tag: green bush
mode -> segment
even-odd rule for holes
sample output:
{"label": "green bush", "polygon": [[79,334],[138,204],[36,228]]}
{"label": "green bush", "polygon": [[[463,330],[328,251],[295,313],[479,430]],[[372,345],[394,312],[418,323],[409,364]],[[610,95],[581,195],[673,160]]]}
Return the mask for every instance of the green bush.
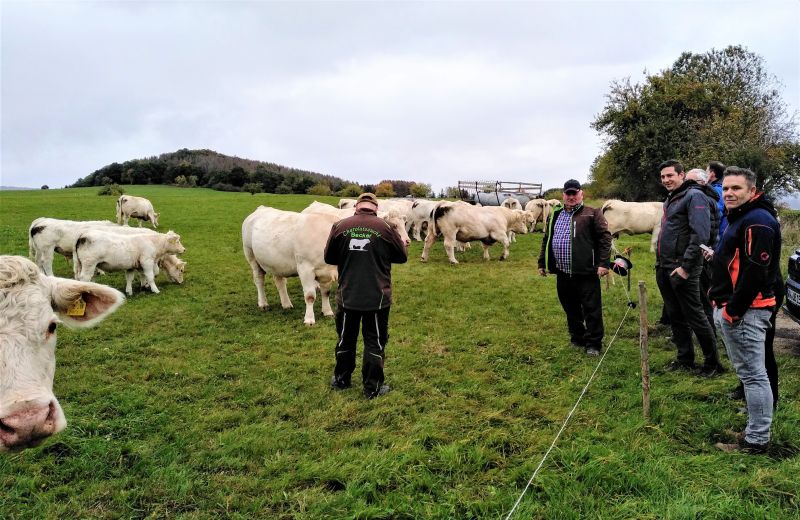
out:
{"label": "green bush", "polygon": [[116,183],[111,184],[107,184],[101,187],[98,191],[98,195],[105,196],[114,196],[118,197],[124,193],[124,189]]}

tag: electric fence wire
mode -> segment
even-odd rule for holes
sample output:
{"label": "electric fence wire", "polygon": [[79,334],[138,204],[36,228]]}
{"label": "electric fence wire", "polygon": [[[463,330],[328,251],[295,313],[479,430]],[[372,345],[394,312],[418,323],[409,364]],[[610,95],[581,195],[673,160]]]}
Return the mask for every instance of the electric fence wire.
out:
{"label": "electric fence wire", "polygon": [[612,345],[616,339],[619,332],[630,312],[635,306],[630,299],[630,295],[627,289],[623,284],[628,300],[625,313],[616,330],[612,338],[607,345],[605,351],[599,360],[597,365],[592,373],[574,405],[570,411],[560,429],[553,440],[550,446],[542,458],[514,505],[504,520],[509,520],[521,502],[524,496],[536,477],[538,473],[559,439],[577,408],[608,353],[609,353]]}

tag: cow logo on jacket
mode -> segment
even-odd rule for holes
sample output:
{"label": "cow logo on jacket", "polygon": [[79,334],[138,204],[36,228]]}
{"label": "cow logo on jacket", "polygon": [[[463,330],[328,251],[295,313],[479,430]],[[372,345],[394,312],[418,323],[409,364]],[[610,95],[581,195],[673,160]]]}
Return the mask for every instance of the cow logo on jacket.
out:
{"label": "cow logo on jacket", "polygon": [[349,244],[349,250],[354,251],[366,251],[366,247],[370,242],[370,238],[357,239],[359,238],[351,238]]}

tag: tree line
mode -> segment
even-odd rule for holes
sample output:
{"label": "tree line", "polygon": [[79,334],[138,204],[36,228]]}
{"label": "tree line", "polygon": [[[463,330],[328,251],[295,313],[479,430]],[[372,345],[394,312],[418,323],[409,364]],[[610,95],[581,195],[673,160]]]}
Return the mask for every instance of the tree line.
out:
{"label": "tree line", "polygon": [[122,163],[114,162],[95,171],[74,183],[71,187],[84,187],[135,184],[153,184],[174,185],[182,187],[205,187],[221,191],[260,193],[332,195],[354,197],[365,191],[379,192],[378,196],[391,196],[404,197],[408,195],[422,197],[430,195],[430,185],[411,181],[385,180],[375,185],[362,185],[334,176],[292,168],[272,163],[229,156],[210,150],[196,150],[182,149],[177,151],[146,158],[129,160]]}
{"label": "tree line", "polygon": [[688,168],[705,168],[711,160],[747,168],[757,173],[759,188],[772,196],[800,190],[800,142],[795,114],[790,114],[780,94],[780,82],[767,71],[764,59],[739,45],[700,54],[684,52],[668,70],[646,76],[643,83],[632,83],[629,78],[612,82],[604,108],[590,125],[605,138],[604,149],[591,166],[590,178],[594,197],[615,197],[636,201],[662,199],[664,193],[658,177],[657,166],[666,159],[678,159]]}

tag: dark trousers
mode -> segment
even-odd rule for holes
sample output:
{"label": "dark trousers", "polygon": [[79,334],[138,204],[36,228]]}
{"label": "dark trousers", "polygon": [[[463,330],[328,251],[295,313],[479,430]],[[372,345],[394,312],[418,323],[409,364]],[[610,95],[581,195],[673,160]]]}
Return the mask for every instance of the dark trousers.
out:
{"label": "dark trousers", "polygon": [[595,274],[585,275],[570,275],[562,273],[557,273],[556,285],[558,297],[567,319],[568,328],[572,342],[590,348],[601,349],[604,332],[602,312],[601,289],[599,277]]}
{"label": "dark trousers", "polygon": [[384,381],[384,370],[385,348],[388,341],[388,322],[390,307],[375,311],[358,311],[346,309],[339,307],[336,313],[336,328],[338,339],[335,351],[336,362],[334,373],[337,382],[344,386],[349,386],[351,382],[351,376],[356,364],[356,351],[359,329],[361,329],[364,346],[362,362],[362,378],[365,394],[373,395],[380,389]]}
{"label": "dark trousers", "polygon": [[711,284],[711,272],[709,264],[704,264],[700,274],[699,282],[701,302],[705,313],[713,332],[716,338],[716,327],[713,316],[713,307],[708,295]]}
{"label": "dark trousers", "polygon": [[719,367],[719,358],[716,346],[715,334],[709,322],[701,301],[699,281],[702,266],[698,266],[691,272],[686,280],[676,274],[671,276],[672,268],[657,268],[656,280],[669,316],[674,340],[677,346],[677,361],[687,366],[694,366],[694,348],[692,338],[692,331],[697,338],[705,358],[704,367],[709,368]]}

